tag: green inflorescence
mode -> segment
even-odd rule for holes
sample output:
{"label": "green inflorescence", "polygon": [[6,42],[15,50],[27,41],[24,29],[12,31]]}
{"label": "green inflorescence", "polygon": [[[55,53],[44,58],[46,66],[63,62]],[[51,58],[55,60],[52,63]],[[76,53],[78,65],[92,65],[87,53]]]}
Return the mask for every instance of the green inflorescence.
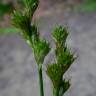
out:
{"label": "green inflorescence", "polygon": [[36,41],[33,45],[33,49],[35,54],[35,58],[38,63],[40,62],[42,64],[44,60],[44,57],[48,54],[50,50],[49,46],[49,42],[48,44],[45,40],[40,40]]}
{"label": "green inflorescence", "polygon": [[12,19],[12,22],[14,26],[22,30],[22,35],[26,38],[24,39],[29,40],[30,43],[31,41],[32,48],[34,52],[35,56],[35,58],[38,64],[41,63],[43,63],[44,59],[44,57],[48,54],[49,50],[50,50],[49,45],[46,41],[47,40],[43,40],[39,37],[39,33],[37,29],[36,25],[31,23],[31,19],[29,18],[32,18],[33,15],[38,6],[39,2],[39,0],[23,0],[24,4],[25,7],[24,12],[16,11],[14,11]]}
{"label": "green inflorescence", "polygon": [[55,41],[57,43],[60,45],[61,43],[61,45],[65,43],[66,41],[66,39],[68,35],[67,29],[64,27],[64,28],[61,26],[58,27],[57,26],[52,34]]}
{"label": "green inflorescence", "polygon": [[[15,10],[12,16],[12,24],[17,28],[21,30],[21,33],[25,39],[28,44],[31,45],[32,51],[33,49],[35,59],[39,68],[38,69],[40,81],[40,92],[41,96],[44,96],[43,88],[43,84],[42,67],[43,63],[45,58],[50,51],[51,48],[50,47],[49,43],[45,40],[40,38],[40,37],[37,26],[33,23],[31,19],[32,19],[34,13],[38,6],[39,2],[39,0],[23,0],[24,8],[23,12]],[[46,72],[47,74],[50,78],[53,84],[53,96],[63,96],[64,93],[69,89],[70,85],[69,81],[67,81],[64,79],[63,78],[64,73],[67,71],[70,66],[74,61],[75,59],[74,54],[70,52],[66,45],[66,40],[69,34],[66,27],[59,26],[58,28],[57,26],[52,34],[54,40],[56,45],[55,52],[56,56],[56,60],[55,64],[49,64],[48,63]]]}
{"label": "green inflorescence", "polygon": [[56,94],[53,96],[63,96],[64,92],[68,91],[67,90],[70,86],[70,85],[69,81],[65,81],[65,79],[63,79],[63,76],[64,74],[68,69],[75,59],[74,55],[71,53],[69,49],[65,46],[65,42],[67,38],[68,34],[67,29],[62,27],[63,26],[58,26],[60,27],[57,27],[53,33],[53,37],[55,41],[56,45],[55,54],[56,52],[56,63],[54,64],[50,64],[47,66],[47,70],[46,72],[47,74],[50,78],[53,84],[53,90],[57,91],[52,94]]}
{"label": "green inflorescence", "polygon": [[39,2],[39,0],[23,0],[24,6],[25,6],[25,10],[24,14],[29,18],[31,19],[34,13],[38,6]]}

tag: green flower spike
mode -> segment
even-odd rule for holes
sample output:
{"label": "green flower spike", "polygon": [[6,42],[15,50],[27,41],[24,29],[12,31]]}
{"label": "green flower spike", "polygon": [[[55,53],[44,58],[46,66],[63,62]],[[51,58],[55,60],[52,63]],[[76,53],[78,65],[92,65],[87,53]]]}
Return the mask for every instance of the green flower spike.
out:
{"label": "green flower spike", "polygon": [[30,39],[34,33],[35,38],[37,34],[37,27],[33,24],[32,26],[31,23],[31,19],[34,13],[38,6],[39,2],[39,0],[23,0],[23,2],[25,6],[25,8],[23,12],[15,11],[14,12],[12,16],[12,22],[15,27],[21,29],[23,33],[23,35],[27,40],[30,36]]}
{"label": "green flower spike", "polygon": [[24,7],[24,11],[23,12],[15,11],[14,11],[13,15],[12,22],[15,27],[20,29],[22,32],[21,32],[24,37],[25,38],[27,43],[29,44],[32,49],[34,53],[35,59],[38,65],[38,72],[39,78],[40,84],[39,82],[40,86],[40,96],[44,96],[43,80],[42,69],[42,65],[44,61],[45,56],[49,53],[50,50],[49,43],[48,44],[45,40],[41,40],[39,34],[38,29],[37,31],[37,26],[35,24],[31,23],[32,20],[31,19],[34,13],[38,6],[39,2],[39,0],[23,0]]}
{"label": "green flower spike", "polygon": [[58,64],[52,64],[47,66],[47,71],[46,72],[47,74],[50,78],[53,84],[53,96],[63,96],[64,93],[69,89],[70,85],[69,81],[65,81],[65,78],[63,81],[63,76],[65,72],[66,68],[66,67],[63,66]]}
{"label": "green flower spike", "polygon": [[63,46],[64,43],[65,45],[66,39],[68,35],[67,29],[65,27],[59,26],[58,28],[57,26],[52,34],[54,41],[55,39],[56,45],[57,43],[61,46]]}
{"label": "green flower spike", "polygon": [[39,0],[23,0],[23,1],[25,8],[24,14],[31,20],[32,17],[34,13],[38,6],[39,2]]}
{"label": "green flower spike", "polygon": [[62,71],[64,71],[61,65],[57,64],[48,64],[47,67],[47,71],[46,72],[48,76],[49,76],[52,81],[53,85],[54,88],[58,88],[61,82],[63,73],[65,73]]}
{"label": "green flower spike", "polygon": [[22,14],[22,13],[18,11],[14,11],[12,18],[12,22],[15,27],[20,29],[22,32],[25,38],[26,37],[33,35],[32,34],[31,30],[30,32],[31,27],[30,29],[30,24],[28,18]]}
{"label": "green flower spike", "polygon": [[61,51],[60,49],[61,52],[57,54],[59,55],[56,55],[57,59],[57,63],[58,63],[64,66],[66,65],[67,67],[65,68],[69,68],[72,63],[74,62],[75,58],[73,54],[71,53],[69,49],[65,47],[64,49],[63,47]]}
{"label": "green flower spike", "polygon": [[[23,0],[24,10],[22,11],[14,11],[13,15],[12,16],[12,22],[14,26],[22,31],[23,32],[21,32],[24,37],[26,41],[30,46],[31,47],[33,52],[34,52],[34,56],[38,66],[38,72],[40,88],[40,96],[44,96],[43,80],[42,67],[45,57],[46,57],[50,50],[51,49],[49,43],[45,40],[40,38],[39,31],[38,33],[37,26],[32,22],[31,18],[32,20],[33,15],[37,8],[39,3],[39,0]],[[55,53],[56,57],[56,61],[55,64],[51,64],[47,65],[47,69],[46,72],[50,79],[51,79],[53,86],[53,96],[63,96],[64,93],[69,89],[70,85],[69,81],[66,81],[63,77],[63,76],[70,66],[74,61],[75,60],[74,56],[66,46],[66,40],[68,36],[67,28],[60,26],[56,28],[55,27],[54,33],[53,31],[52,35],[54,39],[56,44]]]}
{"label": "green flower spike", "polygon": [[59,28],[58,26],[52,34],[56,44],[55,55],[56,53],[56,62],[55,64],[51,64],[47,65],[47,69],[46,72],[47,74],[51,80],[53,84],[53,95],[56,96],[63,96],[64,93],[69,89],[70,85],[69,81],[65,81],[65,79],[63,79],[63,76],[64,74],[68,69],[73,62],[74,62],[75,58],[74,56],[66,46],[65,44],[68,34],[67,30],[61,26],[59,26]]}
{"label": "green flower spike", "polygon": [[42,64],[46,55],[48,54],[50,50],[49,43],[48,43],[44,40],[40,40],[39,38],[39,40],[33,43],[33,49],[35,56],[35,58],[37,62],[37,64]]}

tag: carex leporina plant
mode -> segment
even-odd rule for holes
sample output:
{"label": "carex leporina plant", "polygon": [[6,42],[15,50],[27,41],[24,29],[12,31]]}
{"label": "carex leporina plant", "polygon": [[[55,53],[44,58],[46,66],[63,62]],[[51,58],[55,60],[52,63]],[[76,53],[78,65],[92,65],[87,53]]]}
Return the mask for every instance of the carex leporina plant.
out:
{"label": "carex leporina plant", "polygon": [[[34,56],[38,66],[38,72],[40,87],[40,96],[44,96],[43,78],[42,71],[42,67],[45,57],[47,56],[51,49],[50,44],[45,40],[40,37],[40,34],[36,25],[33,21],[32,23],[32,18],[39,4],[39,0],[22,0],[24,8],[21,10],[16,10],[13,12],[12,19],[12,23],[15,27],[20,29],[22,35],[26,41],[32,49],[32,51],[34,54]],[[67,32],[67,28],[65,27],[60,26],[56,27],[52,33],[52,36],[56,46],[54,49],[55,54],[56,56],[55,63],[53,64],[47,64],[46,73],[49,77],[52,83],[53,91],[53,96],[63,96],[65,92],[69,89],[70,85],[70,84],[69,80],[66,81],[63,77],[65,72],[66,72],[73,62],[74,62],[75,58],[72,52],[69,51],[71,50],[67,48],[66,40],[69,33]]]}

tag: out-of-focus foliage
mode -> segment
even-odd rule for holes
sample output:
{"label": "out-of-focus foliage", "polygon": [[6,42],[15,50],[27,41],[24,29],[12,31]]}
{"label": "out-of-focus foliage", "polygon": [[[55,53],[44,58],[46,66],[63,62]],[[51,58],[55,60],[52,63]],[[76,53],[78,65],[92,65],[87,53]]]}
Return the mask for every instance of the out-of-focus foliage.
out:
{"label": "out-of-focus foliage", "polygon": [[13,28],[0,28],[0,35],[3,34],[15,33],[21,31],[19,29]]}
{"label": "out-of-focus foliage", "polygon": [[96,0],[85,0],[82,2],[83,3],[75,7],[76,12],[77,11],[81,11],[88,12],[96,11]]}
{"label": "out-of-focus foliage", "polygon": [[[3,17],[7,14],[11,14],[13,12],[14,8],[13,1],[12,1],[9,3],[4,3],[3,0],[0,0],[0,21],[3,21]],[[19,30],[15,28],[9,27],[10,28],[6,27],[8,28],[0,28],[0,35],[3,34],[16,33],[20,31],[21,30]],[[21,3],[22,0],[17,0],[15,1],[21,5],[22,1]]]}
{"label": "out-of-focus foliage", "polygon": [[8,13],[12,12],[13,8],[14,9],[12,4],[10,3],[6,4],[0,3],[0,17],[4,16],[7,12]]}

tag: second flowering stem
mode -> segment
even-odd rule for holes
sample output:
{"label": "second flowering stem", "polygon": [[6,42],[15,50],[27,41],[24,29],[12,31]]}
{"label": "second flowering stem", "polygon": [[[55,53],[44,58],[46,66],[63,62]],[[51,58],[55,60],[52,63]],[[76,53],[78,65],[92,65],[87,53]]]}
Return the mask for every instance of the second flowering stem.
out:
{"label": "second flowering stem", "polygon": [[40,69],[38,65],[38,70],[39,78],[40,90],[40,96],[44,96],[44,92],[43,83],[43,78],[42,71],[42,67],[41,65]]}

